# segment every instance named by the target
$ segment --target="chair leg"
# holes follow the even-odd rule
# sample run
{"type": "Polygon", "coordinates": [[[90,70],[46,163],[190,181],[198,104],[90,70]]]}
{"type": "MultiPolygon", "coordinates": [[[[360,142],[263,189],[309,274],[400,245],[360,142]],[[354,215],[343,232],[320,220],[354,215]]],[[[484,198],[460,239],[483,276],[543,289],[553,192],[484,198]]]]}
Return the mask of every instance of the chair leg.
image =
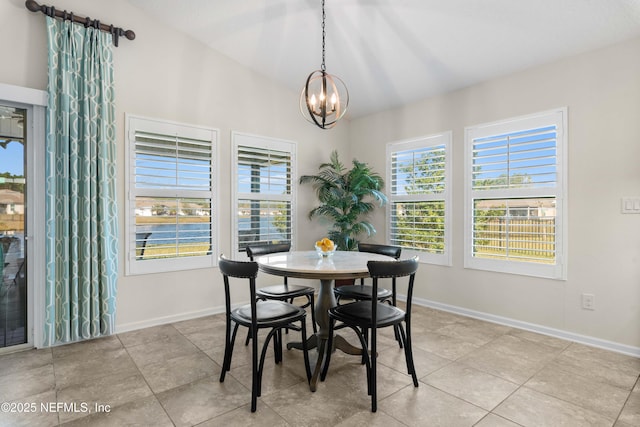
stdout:
{"type": "MultiPolygon", "coordinates": [[[[272,328],[267,335],[263,344],[259,360],[258,370],[257,377],[258,382],[257,391],[257,396],[261,396],[262,372],[263,374],[264,363],[268,349],[270,340],[273,339],[275,344],[278,339],[278,335],[282,333],[280,328],[272,328]]],[[[276,352],[275,358],[278,359],[277,350],[276,352]]]]}
{"type": "MultiPolygon", "coordinates": [[[[329,321],[329,334],[327,343],[326,354],[320,377],[320,380],[323,381],[325,380],[328,370],[330,362],[332,352],[333,344],[333,340],[335,320],[330,318],[329,321]]],[[[318,359],[318,363],[322,363],[322,359],[321,354],[318,359]]]]}
{"type": "Polygon", "coordinates": [[[370,376],[371,406],[371,411],[376,413],[377,409],[377,335],[375,327],[371,331],[370,345],[371,349],[371,357],[370,355],[371,364],[369,376],[370,376]]]}
{"type": "MultiPolygon", "coordinates": [[[[394,335],[395,339],[398,343],[400,349],[404,348],[403,347],[402,339],[401,338],[397,324],[393,326],[394,330],[394,335]]],[[[381,301],[386,303],[390,305],[391,306],[396,306],[394,299],[396,298],[392,297],[391,296],[392,299],[387,298],[381,301]]],[[[394,284],[394,288],[395,290],[395,286],[394,284]]]]}
{"type": "MultiPolygon", "coordinates": [[[[245,342],[245,346],[248,346],[249,342],[251,338],[251,328],[249,327],[246,338],[245,342]]],[[[266,301],[266,299],[262,298],[257,298],[256,301],[266,301]]]]}
{"type": "Polygon", "coordinates": [[[231,330],[230,319],[227,319],[226,325],[225,338],[225,350],[223,364],[220,375],[219,381],[224,383],[225,376],[227,371],[230,370],[230,365],[231,353],[232,349],[230,344],[231,340],[231,330]]]}
{"type": "Polygon", "coordinates": [[[412,376],[414,387],[418,387],[419,383],[418,382],[413,359],[412,348],[411,336],[410,331],[410,325],[411,324],[407,323],[406,328],[406,334],[400,325],[400,330],[403,336],[405,355],[408,373],[412,376]]]}
{"type": "Polygon", "coordinates": [[[306,325],[306,320],[304,316],[301,320],[301,334],[303,350],[304,359],[305,367],[307,377],[307,381],[309,384],[312,377],[309,358],[307,342],[306,325]]]}
{"type": "Polygon", "coordinates": [[[314,294],[309,295],[310,305],[311,316],[312,326],[314,334],[317,333],[317,329],[315,313],[315,309],[314,294]]]}
{"type": "MultiPolygon", "coordinates": [[[[293,305],[294,299],[295,298],[291,298],[287,301],[285,299],[285,302],[288,302],[288,303],[293,305]]],[[[285,334],[289,335],[288,334],[289,332],[289,328],[287,327],[285,327],[285,334]]]]}
{"type": "Polygon", "coordinates": [[[282,337],[281,333],[281,329],[278,329],[273,335],[274,356],[274,360],[276,364],[280,363],[281,359],[282,359],[281,348],[281,341],[282,337]]]}
{"type": "Polygon", "coordinates": [[[248,346],[249,343],[251,338],[251,328],[248,328],[247,334],[245,342],[245,346],[248,346]]]}
{"type": "Polygon", "coordinates": [[[403,341],[400,334],[399,329],[399,325],[394,325],[394,334],[395,338],[398,343],[400,349],[404,348],[403,347],[403,341]]]}
{"type": "Polygon", "coordinates": [[[251,328],[252,348],[252,389],[251,408],[251,412],[255,412],[257,408],[257,398],[259,394],[260,383],[258,367],[258,355],[257,330],[251,328]]]}
{"type": "MultiPolygon", "coordinates": [[[[369,341],[369,337],[368,339],[369,332],[368,328],[364,328],[363,326],[362,330],[362,334],[364,339],[364,342],[363,349],[368,349],[369,341]]],[[[365,351],[363,351],[362,359],[361,360],[361,364],[365,364],[365,356],[367,356],[365,353],[365,351]]]]}
{"type": "Polygon", "coordinates": [[[367,384],[367,394],[371,396],[371,379],[370,375],[371,367],[371,361],[369,356],[369,352],[368,343],[369,341],[367,336],[368,330],[364,328],[357,329],[357,327],[350,326],[352,330],[354,330],[360,341],[362,348],[362,357],[364,361],[363,364],[365,364],[367,384]]]}

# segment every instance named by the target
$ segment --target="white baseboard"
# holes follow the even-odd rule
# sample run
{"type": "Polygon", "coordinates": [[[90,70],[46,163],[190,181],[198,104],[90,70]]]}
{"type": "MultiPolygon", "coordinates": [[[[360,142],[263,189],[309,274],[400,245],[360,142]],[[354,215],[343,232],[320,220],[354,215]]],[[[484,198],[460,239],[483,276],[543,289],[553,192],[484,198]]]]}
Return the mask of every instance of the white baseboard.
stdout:
{"type": "Polygon", "coordinates": [[[122,333],[141,329],[166,324],[212,315],[223,313],[225,312],[225,308],[222,306],[202,310],[155,318],[137,322],[133,322],[117,325],[116,329],[116,333],[122,333]]]}
{"type": "MultiPolygon", "coordinates": [[[[578,343],[640,358],[640,348],[584,335],[500,316],[419,298],[414,298],[413,303],[417,305],[428,307],[460,315],[542,334],[578,343]]],[[[156,318],[138,322],[134,322],[118,325],[116,333],[122,333],[145,328],[217,314],[224,313],[224,307],[215,307],[209,309],[156,318]]],[[[406,301],[406,296],[398,295],[399,300],[406,301]]]]}
{"type": "MultiPolygon", "coordinates": [[[[636,357],[640,357],[640,347],[631,346],[610,341],[557,329],[504,317],[437,302],[413,297],[413,304],[432,308],[460,315],[516,328],[530,331],[586,345],[616,352],[636,357]]],[[[406,296],[399,296],[399,300],[406,301],[406,296]]]]}

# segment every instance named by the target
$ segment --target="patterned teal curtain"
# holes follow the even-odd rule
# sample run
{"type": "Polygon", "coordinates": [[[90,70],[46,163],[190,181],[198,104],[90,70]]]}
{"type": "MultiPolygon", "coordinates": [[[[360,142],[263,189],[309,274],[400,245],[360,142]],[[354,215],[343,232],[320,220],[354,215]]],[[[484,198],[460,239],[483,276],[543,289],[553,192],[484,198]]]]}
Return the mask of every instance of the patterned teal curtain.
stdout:
{"type": "Polygon", "coordinates": [[[111,36],[99,30],[47,17],[49,59],[48,90],[49,96],[46,127],[46,282],[45,345],[76,341],[114,333],[115,325],[117,278],[117,235],[115,121],[112,44],[111,36]]]}

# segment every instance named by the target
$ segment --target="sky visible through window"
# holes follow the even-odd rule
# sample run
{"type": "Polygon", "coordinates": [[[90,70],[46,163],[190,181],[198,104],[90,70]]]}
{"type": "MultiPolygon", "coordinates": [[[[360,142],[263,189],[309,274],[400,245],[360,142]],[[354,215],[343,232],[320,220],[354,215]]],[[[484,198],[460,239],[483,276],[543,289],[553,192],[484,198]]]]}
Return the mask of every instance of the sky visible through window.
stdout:
{"type": "Polygon", "coordinates": [[[21,142],[25,136],[24,125],[26,121],[26,110],[4,105],[0,105],[0,173],[8,173],[15,176],[24,176],[24,146],[21,142]]]}
{"type": "Polygon", "coordinates": [[[391,188],[391,194],[396,195],[419,194],[434,194],[444,192],[445,150],[444,144],[431,147],[421,147],[414,149],[395,152],[392,157],[393,165],[391,188]]]}
{"type": "Polygon", "coordinates": [[[473,189],[504,188],[519,186],[532,186],[536,187],[555,186],[557,178],[556,161],[556,126],[550,126],[473,139],[473,189]]]}
{"type": "Polygon", "coordinates": [[[24,150],[22,144],[18,142],[12,141],[6,145],[6,148],[0,148],[0,155],[3,159],[0,163],[0,172],[7,172],[13,175],[20,176],[24,176],[24,150]]]}

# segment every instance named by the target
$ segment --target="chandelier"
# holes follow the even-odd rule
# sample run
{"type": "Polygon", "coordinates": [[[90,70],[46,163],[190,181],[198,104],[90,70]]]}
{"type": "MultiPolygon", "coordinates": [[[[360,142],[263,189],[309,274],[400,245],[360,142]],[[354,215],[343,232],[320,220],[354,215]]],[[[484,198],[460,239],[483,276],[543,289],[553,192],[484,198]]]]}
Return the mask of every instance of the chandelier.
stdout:
{"type": "Polygon", "coordinates": [[[300,110],[305,119],[323,129],[329,129],[335,126],[338,121],[343,117],[347,110],[349,99],[348,91],[343,81],[339,78],[326,72],[325,61],[325,0],[322,0],[322,61],[320,70],[313,71],[307,78],[300,97],[300,110]]]}

